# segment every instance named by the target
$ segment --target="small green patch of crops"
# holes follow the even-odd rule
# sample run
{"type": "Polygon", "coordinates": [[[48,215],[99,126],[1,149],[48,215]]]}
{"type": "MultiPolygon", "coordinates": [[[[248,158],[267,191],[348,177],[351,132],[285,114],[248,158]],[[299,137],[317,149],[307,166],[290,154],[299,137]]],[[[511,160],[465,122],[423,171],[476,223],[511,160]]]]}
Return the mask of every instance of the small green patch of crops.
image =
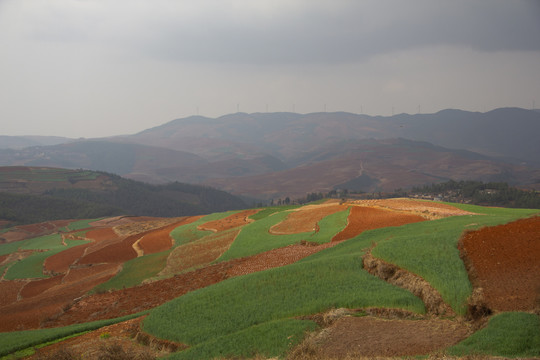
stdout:
{"type": "Polygon", "coordinates": [[[57,328],[44,329],[20,331],[4,333],[0,333],[0,356],[5,356],[30,347],[39,347],[39,345],[64,338],[71,335],[78,334],[97,329],[109,325],[135,318],[146,314],[146,312],[143,312],[118,318],[103,320],[57,328]]]}
{"type": "Polygon", "coordinates": [[[448,349],[449,354],[457,356],[470,355],[486,355],[508,357],[540,357],[540,319],[538,315],[520,312],[508,312],[499,314],[491,318],[487,326],[458,344],[448,349]]]}
{"type": "Polygon", "coordinates": [[[249,224],[243,227],[241,231],[231,246],[219,259],[219,261],[224,261],[258,254],[263,252],[297,243],[303,240],[321,243],[329,242],[333,236],[342,230],[346,226],[349,213],[349,209],[326,216],[319,223],[319,231],[284,235],[274,235],[269,233],[270,228],[284,220],[291,213],[287,211],[278,212],[249,224]]]}
{"type": "Polygon", "coordinates": [[[267,358],[279,356],[287,352],[289,348],[297,344],[302,340],[305,333],[316,329],[316,324],[312,321],[289,319],[284,319],[256,325],[250,328],[219,337],[199,345],[190,348],[184,351],[173,354],[167,358],[177,360],[201,359],[238,358],[251,358],[257,355],[263,356],[267,358]]]}
{"type": "Polygon", "coordinates": [[[63,245],[61,235],[57,234],[54,234],[26,240],[18,243],[19,247],[17,248],[10,246],[15,243],[5,244],[9,245],[11,252],[16,252],[18,248],[28,250],[38,250],[38,251],[23,259],[12,264],[7,271],[5,275],[5,279],[10,280],[30,278],[42,278],[49,277],[43,274],[43,264],[46,258],[72,247],[81,245],[86,243],[89,241],[73,240],[66,239],[65,241],[66,245],[63,245]]]}
{"type": "Polygon", "coordinates": [[[154,276],[162,270],[166,264],[170,251],[163,251],[165,252],[155,253],[132,259],[124,263],[121,271],[107,282],[100,284],[93,289],[92,292],[96,292],[115,289],[127,288],[139,285],[145,280],[154,276]]]}
{"type": "Polygon", "coordinates": [[[487,208],[475,206],[460,206],[459,207],[469,211],[482,212],[482,215],[455,216],[432,221],[411,224],[397,228],[387,228],[381,229],[380,234],[374,241],[377,245],[371,253],[376,257],[397,265],[422,277],[438,290],[445,301],[459,314],[465,315],[467,298],[471,295],[472,289],[465,267],[459,255],[457,244],[463,232],[468,229],[475,229],[485,226],[490,226],[507,223],[533,214],[539,210],[530,210],[494,208],[487,208]]]}
{"type": "MultiPolygon", "coordinates": [[[[320,252],[313,259],[307,258],[300,262],[286,266],[230,279],[206,288],[189,293],[152,310],[143,323],[144,330],[158,337],[189,344],[195,354],[204,354],[208,351],[216,351],[222,355],[253,354],[263,350],[250,344],[265,343],[264,331],[259,331],[274,322],[288,321],[297,317],[320,313],[332,308],[360,308],[373,306],[404,309],[419,313],[425,313],[424,303],[410,292],[391,285],[371,275],[363,269],[361,257],[371,242],[370,238],[358,237],[320,252]],[[234,339],[235,333],[253,339],[243,343],[234,339]]],[[[264,353],[270,355],[282,354],[289,346],[288,337],[300,338],[307,328],[311,329],[316,325],[308,323],[299,327],[293,332],[287,327],[275,326],[272,344],[264,353]]],[[[191,355],[173,355],[195,359],[207,359],[208,355],[197,356],[186,352],[191,355]]]]}
{"type": "Polygon", "coordinates": [[[216,213],[205,216],[198,220],[194,222],[189,224],[181,225],[170,232],[170,236],[174,239],[173,248],[181,245],[186,244],[199,239],[205,236],[213,233],[212,231],[200,230],[196,228],[205,223],[210,221],[219,220],[229,216],[240,211],[226,211],[228,212],[216,213]]]}
{"type": "Polygon", "coordinates": [[[103,219],[104,218],[98,218],[96,219],[89,219],[79,220],[71,222],[65,227],[64,227],[60,230],[65,232],[77,230],[84,229],[91,227],[90,223],[103,219]]]}

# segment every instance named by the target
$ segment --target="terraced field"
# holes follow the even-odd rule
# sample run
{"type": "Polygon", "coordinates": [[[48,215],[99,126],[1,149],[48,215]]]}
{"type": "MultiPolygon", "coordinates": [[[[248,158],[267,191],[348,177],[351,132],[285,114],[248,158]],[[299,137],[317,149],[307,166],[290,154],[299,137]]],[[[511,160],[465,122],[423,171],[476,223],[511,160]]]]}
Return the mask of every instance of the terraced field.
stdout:
{"type": "Polygon", "coordinates": [[[0,331],[0,355],[40,343],[42,338],[52,339],[78,332],[67,326],[119,318],[107,338],[100,338],[103,329],[38,349],[41,354],[52,354],[64,345],[81,353],[105,343],[121,343],[126,348],[143,349],[156,356],[168,355],[174,359],[251,358],[287,357],[291,359],[344,357],[411,356],[445,352],[455,357],[472,353],[514,357],[540,357],[540,338],[533,336],[540,327],[538,299],[540,243],[539,211],[474,207],[404,199],[337,204],[330,202],[300,207],[277,207],[175,219],[119,218],[64,224],[59,234],[0,244],[2,279],[0,283],[0,331]],[[516,345],[494,345],[501,328],[516,345]],[[144,311],[147,317],[124,323],[119,317],[144,311]],[[449,309],[444,315],[432,311],[435,297],[449,309]],[[16,334],[25,329],[24,337],[16,334]]]}

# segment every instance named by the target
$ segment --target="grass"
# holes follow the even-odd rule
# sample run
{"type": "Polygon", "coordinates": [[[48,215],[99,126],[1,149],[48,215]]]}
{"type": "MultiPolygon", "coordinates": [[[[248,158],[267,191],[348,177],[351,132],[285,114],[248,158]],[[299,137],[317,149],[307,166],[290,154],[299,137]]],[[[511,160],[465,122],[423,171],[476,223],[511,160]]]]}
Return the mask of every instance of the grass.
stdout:
{"type": "Polygon", "coordinates": [[[312,231],[301,233],[285,235],[274,235],[269,233],[269,229],[276,224],[284,220],[289,215],[290,211],[285,211],[275,212],[243,227],[241,231],[231,246],[218,260],[223,261],[254,255],[266,251],[298,243],[303,240],[320,243],[329,242],[334,235],[340,231],[346,226],[349,209],[326,216],[319,223],[319,232],[312,231]]]}
{"type": "Polygon", "coordinates": [[[229,212],[216,213],[205,216],[198,220],[192,223],[180,226],[171,231],[170,236],[174,241],[173,248],[199,239],[214,232],[210,231],[200,230],[196,228],[205,223],[210,221],[219,220],[238,212],[240,211],[227,211],[229,212]]]}
{"type": "Polygon", "coordinates": [[[538,315],[520,312],[508,312],[499,314],[491,318],[488,325],[460,343],[448,349],[449,354],[458,356],[483,354],[481,355],[487,355],[507,357],[540,357],[540,319],[538,315]]]}
{"type": "Polygon", "coordinates": [[[119,289],[131,287],[139,285],[145,280],[154,276],[158,273],[165,267],[170,251],[163,251],[165,252],[155,253],[132,259],[124,263],[121,271],[107,282],[100,284],[93,289],[92,292],[97,292],[114,289],[119,289]]]}
{"type": "MultiPolygon", "coordinates": [[[[362,269],[361,257],[371,240],[358,237],[321,252],[315,258],[286,266],[230,279],[212,286],[189,293],[152,310],[143,323],[144,330],[158,337],[180,342],[199,348],[210,348],[213,340],[241,332],[245,336],[253,338],[252,344],[265,342],[264,333],[257,335],[258,326],[271,326],[272,322],[286,321],[297,317],[320,313],[332,308],[360,308],[373,306],[404,309],[419,313],[426,312],[421,300],[405,290],[393,286],[371,275],[362,269]]],[[[272,345],[271,354],[280,353],[290,345],[286,340],[289,335],[285,330],[272,345]]],[[[238,340],[230,343],[235,349],[233,353],[257,353],[257,348],[250,345],[247,349],[238,340]]],[[[195,359],[200,357],[187,357],[195,359]]]]}
{"type": "Polygon", "coordinates": [[[57,328],[32,330],[20,331],[4,333],[0,333],[0,356],[5,356],[21,350],[47,343],[57,341],[70,335],[79,334],[106,326],[142,316],[147,312],[143,312],[118,318],[103,320],[57,328]]]}
{"type": "Polygon", "coordinates": [[[477,215],[457,216],[426,222],[411,224],[396,229],[390,228],[381,229],[378,236],[372,240],[378,245],[372,251],[374,256],[397,265],[422,277],[438,290],[445,301],[460,315],[465,315],[467,298],[471,295],[472,289],[466,270],[459,256],[457,244],[464,230],[507,223],[516,219],[534,214],[535,210],[504,209],[486,208],[474,206],[463,206],[464,209],[483,212],[483,215],[477,215]]]}
{"type": "Polygon", "coordinates": [[[181,360],[182,359],[197,359],[236,358],[251,358],[258,355],[267,358],[279,356],[287,352],[290,347],[295,345],[301,341],[305,333],[316,329],[316,324],[311,321],[291,319],[287,319],[268,322],[210,340],[204,343],[190,348],[184,351],[171,355],[169,359],[181,360]]]}
{"type": "Polygon", "coordinates": [[[87,243],[88,241],[65,239],[66,246],[62,244],[61,234],[54,234],[28,240],[25,240],[26,243],[21,245],[19,249],[34,250],[38,250],[38,251],[19,261],[12,263],[5,275],[5,280],[12,280],[30,278],[44,278],[49,277],[43,273],[43,266],[45,259],[53,255],[61,252],[69,248],[87,243]]]}

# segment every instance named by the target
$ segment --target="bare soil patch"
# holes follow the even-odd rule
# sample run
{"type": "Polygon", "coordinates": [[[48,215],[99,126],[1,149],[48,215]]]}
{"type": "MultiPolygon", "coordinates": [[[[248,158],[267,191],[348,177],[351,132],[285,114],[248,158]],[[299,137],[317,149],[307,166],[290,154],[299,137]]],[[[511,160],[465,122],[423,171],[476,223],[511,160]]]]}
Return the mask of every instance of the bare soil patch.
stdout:
{"type": "Polygon", "coordinates": [[[87,231],[85,237],[88,239],[94,240],[94,241],[98,242],[106,240],[114,239],[118,239],[119,237],[111,226],[108,228],[99,228],[87,231]]]}
{"type": "Polygon", "coordinates": [[[316,350],[323,356],[331,358],[343,358],[348,355],[369,357],[376,356],[411,356],[428,354],[455,344],[470,335],[470,326],[463,322],[437,319],[421,320],[392,320],[377,318],[369,316],[361,317],[346,316],[337,320],[333,325],[323,331],[317,343],[316,350]]]}
{"type": "Polygon", "coordinates": [[[339,233],[335,235],[332,241],[338,241],[352,238],[358,235],[364,231],[391,226],[398,226],[427,220],[424,217],[414,214],[405,213],[386,209],[376,208],[364,206],[352,206],[348,219],[348,223],[345,229],[339,233]]]}
{"type": "Polygon", "coordinates": [[[540,217],[536,216],[531,218],[518,220],[508,224],[484,228],[466,233],[461,240],[460,249],[468,267],[471,280],[475,288],[482,288],[485,302],[490,309],[502,311],[526,311],[540,309],[540,217]]]}
{"type": "Polygon", "coordinates": [[[16,281],[12,280],[8,281],[9,280],[0,281],[0,307],[10,304],[17,301],[18,295],[20,291],[25,285],[28,281],[22,281],[18,280],[16,281]]]}
{"type": "Polygon", "coordinates": [[[430,220],[451,216],[467,215],[474,214],[467,211],[462,210],[450,205],[423,200],[418,200],[406,198],[395,198],[393,199],[356,200],[352,203],[363,206],[377,207],[401,211],[411,212],[430,220]]]}
{"type": "Polygon", "coordinates": [[[131,222],[126,223],[121,225],[114,226],[114,230],[118,236],[122,237],[129,236],[146,232],[157,229],[176,223],[179,225],[188,224],[197,220],[202,216],[197,216],[193,217],[167,218],[156,218],[146,217],[130,218],[131,222]]]}
{"type": "Polygon", "coordinates": [[[179,226],[184,224],[184,221],[179,221],[160,229],[152,231],[144,235],[138,242],[138,246],[142,251],[145,255],[159,252],[163,251],[168,250],[172,247],[173,241],[170,236],[170,232],[179,226]]]}
{"type": "Polygon", "coordinates": [[[269,231],[271,234],[280,235],[293,234],[314,231],[316,231],[318,222],[327,216],[337,212],[346,210],[349,206],[330,203],[314,205],[308,205],[300,208],[295,211],[291,211],[285,220],[271,227],[269,231]]]}
{"type": "Polygon", "coordinates": [[[50,288],[61,283],[63,276],[54,276],[56,277],[47,278],[38,280],[30,281],[21,289],[20,294],[21,298],[27,298],[31,297],[36,296],[50,288]]]}
{"type": "Polygon", "coordinates": [[[60,273],[65,274],[69,269],[71,264],[75,264],[77,260],[81,258],[90,244],[85,244],[73,247],[65,250],[59,253],[53,255],[45,259],[44,263],[44,267],[47,272],[56,273],[60,273]]]}
{"type": "Polygon", "coordinates": [[[198,229],[216,232],[223,231],[248,224],[250,222],[249,216],[253,215],[260,211],[260,209],[250,209],[233,214],[225,218],[217,220],[207,222],[199,226],[198,225],[198,229]]]}
{"type": "Polygon", "coordinates": [[[141,236],[137,234],[128,237],[120,241],[116,241],[98,250],[90,252],[94,247],[89,247],[86,254],[79,261],[80,264],[88,264],[111,263],[122,263],[138,256],[133,247],[133,243],[138,240],[141,236]]]}

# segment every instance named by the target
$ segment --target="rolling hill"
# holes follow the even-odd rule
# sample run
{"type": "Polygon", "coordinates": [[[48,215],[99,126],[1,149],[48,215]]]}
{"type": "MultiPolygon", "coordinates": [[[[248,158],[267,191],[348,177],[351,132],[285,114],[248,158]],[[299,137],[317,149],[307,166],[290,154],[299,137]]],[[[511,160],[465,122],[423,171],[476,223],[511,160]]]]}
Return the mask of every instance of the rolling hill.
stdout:
{"type": "Polygon", "coordinates": [[[151,216],[179,216],[201,214],[234,209],[241,209],[247,206],[242,200],[227,193],[212,188],[175,182],[164,185],[151,185],[123,178],[109,173],[86,170],[77,170],[37,167],[0,167],[0,219],[16,223],[28,223],[64,219],[70,219],[122,215],[151,216]]]}
{"type": "Polygon", "coordinates": [[[0,357],[24,349],[19,355],[37,353],[47,359],[63,355],[98,357],[110,351],[128,358],[165,356],[172,359],[256,358],[327,359],[355,356],[400,358],[433,355],[452,359],[469,355],[532,358],[540,356],[539,323],[536,292],[540,271],[536,260],[540,250],[535,241],[540,224],[539,210],[493,208],[406,199],[330,201],[297,206],[281,206],[167,219],[122,217],[65,221],[47,236],[39,236],[40,226],[17,226],[0,234],[8,242],[0,245],[0,313],[0,357]]]}

